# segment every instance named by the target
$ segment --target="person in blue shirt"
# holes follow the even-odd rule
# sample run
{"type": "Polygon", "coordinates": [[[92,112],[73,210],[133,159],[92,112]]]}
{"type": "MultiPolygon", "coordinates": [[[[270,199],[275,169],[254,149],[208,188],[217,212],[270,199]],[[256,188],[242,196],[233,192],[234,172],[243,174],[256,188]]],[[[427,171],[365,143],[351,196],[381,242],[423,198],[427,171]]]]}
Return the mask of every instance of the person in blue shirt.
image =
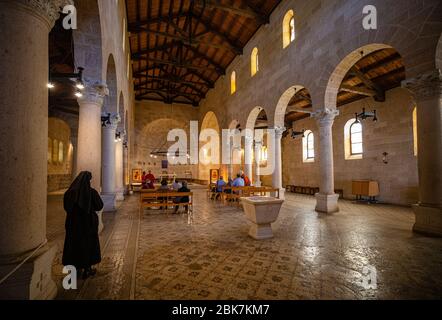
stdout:
{"type": "Polygon", "coordinates": [[[231,186],[236,187],[243,187],[245,186],[245,182],[244,179],[242,179],[240,174],[237,174],[237,178],[233,181],[233,185],[231,186]]]}
{"type": "MultiPolygon", "coordinates": [[[[220,177],[216,183],[216,187],[215,193],[216,191],[216,195],[215,199],[218,199],[223,191],[224,186],[226,186],[227,185],[225,181],[223,180],[223,176],[220,176],[220,177]]],[[[213,197],[212,198],[213,200],[213,197]]]]}

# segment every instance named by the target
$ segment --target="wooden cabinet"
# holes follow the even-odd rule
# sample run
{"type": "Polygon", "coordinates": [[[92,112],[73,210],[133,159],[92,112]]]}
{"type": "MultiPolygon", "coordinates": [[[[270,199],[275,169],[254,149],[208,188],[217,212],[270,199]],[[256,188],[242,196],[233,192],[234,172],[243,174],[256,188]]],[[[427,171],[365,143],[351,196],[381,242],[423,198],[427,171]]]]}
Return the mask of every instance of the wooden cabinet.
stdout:
{"type": "Polygon", "coordinates": [[[356,181],[352,181],[352,195],[356,195],[357,199],[362,197],[363,196],[369,197],[374,199],[375,197],[379,195],[379,186],[377,181],[365,180],[354,180],[356,181]]]}

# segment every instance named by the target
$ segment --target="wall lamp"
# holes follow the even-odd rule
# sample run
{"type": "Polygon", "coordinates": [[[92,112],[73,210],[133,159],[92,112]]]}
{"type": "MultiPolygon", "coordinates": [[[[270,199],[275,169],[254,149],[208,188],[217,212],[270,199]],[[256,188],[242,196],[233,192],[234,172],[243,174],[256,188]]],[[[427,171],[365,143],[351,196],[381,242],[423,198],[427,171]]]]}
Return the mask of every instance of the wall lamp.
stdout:
{"type": "Polygon", "coordinates": [[[360,120],[364,120],[368,118],[373,118],[373,122],[377,122],[378,120],[376,110],[375,110],[371,112],[366,112],[366,110],[367,109],[363,108],[361,113],[358,114],[357,112],[355,115],[355,123],[360,123],[360,120]]]}
{"type": "Polygon", "coordinates": [[[111,124],[110,117],[111,119],[111,113],[107,113],[107,115],[105,116],[101,116],[102,128],[106,127],[106,126],[111,124]]]}
{"type": "Polygon", "coordinates": [[[294,140],[295,139],[299,136],[303,136],[301,137],[304,138],[304,135],[306,130],[304,128],[302,131],[298,131],[292,130],[291,136],[294,140]]]}

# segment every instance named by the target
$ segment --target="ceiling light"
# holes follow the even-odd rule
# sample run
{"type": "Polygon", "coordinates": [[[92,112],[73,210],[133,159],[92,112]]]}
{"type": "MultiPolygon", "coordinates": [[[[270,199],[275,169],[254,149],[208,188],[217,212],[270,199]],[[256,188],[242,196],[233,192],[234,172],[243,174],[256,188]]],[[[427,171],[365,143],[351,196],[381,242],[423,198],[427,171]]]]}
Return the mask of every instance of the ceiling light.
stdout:
{"type": "Polygon", "coordinates": [[[84,84],[82,82],[78,82],[76,85],[77,89],[82,90],[84,89],[84,84]]]}
{"type": "Polygon", "coordinates": [[[77,91],[75,94],[76,97],[79,98],[83,97],[83,94],[82,93],[77,91]]]}
{"type": "Polygon", "coordinates": [[[50,81],[47,85],[47,88],[51,89],[55,87],[56,86],[52,83],[50,81]]]}

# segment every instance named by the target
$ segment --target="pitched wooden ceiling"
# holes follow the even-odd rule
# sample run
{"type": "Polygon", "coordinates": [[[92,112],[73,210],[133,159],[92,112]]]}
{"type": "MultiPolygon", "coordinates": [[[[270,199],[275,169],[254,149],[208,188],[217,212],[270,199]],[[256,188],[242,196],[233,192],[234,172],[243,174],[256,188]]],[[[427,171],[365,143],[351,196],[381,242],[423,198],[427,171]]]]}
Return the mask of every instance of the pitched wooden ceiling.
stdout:
{"type": "Polygon", "coordinates": [[[218,78],[226,73],[226,69],[236,56],[242,54],[244,47],[261,25],[268,23],[270,14],[280,2],[280,0],[126,0],[131,49],[134,84],[137,99],[155,100],[167,103],[182,103],[197,106],[207,93],[214,85],[218,78]]]}

